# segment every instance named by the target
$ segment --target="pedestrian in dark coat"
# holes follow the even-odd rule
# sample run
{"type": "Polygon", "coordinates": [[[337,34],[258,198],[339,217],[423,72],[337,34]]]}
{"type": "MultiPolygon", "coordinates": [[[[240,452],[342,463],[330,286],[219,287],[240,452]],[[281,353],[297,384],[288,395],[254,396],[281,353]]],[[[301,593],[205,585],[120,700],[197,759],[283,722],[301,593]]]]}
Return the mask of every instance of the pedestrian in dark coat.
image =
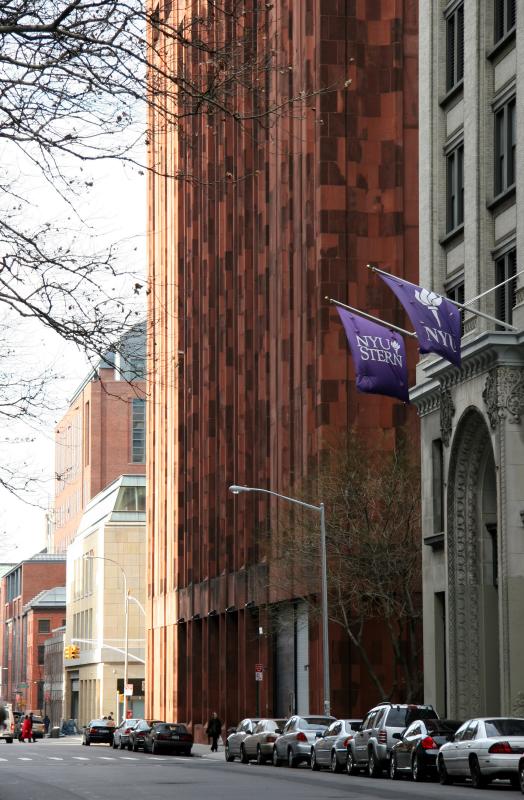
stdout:
{"type": "Polygon", "coordinates": [[[206,735],[212,740],[211,747],[211,752],[218,752],[218,739],[221,733],[223,723],[218,717],[217,712],[213,712],[208,722],[206,730],[206,735]]]}
{"type": "Polygon", "coordinates": [[[47,734],[49,731],[50,723],[51,721],[47,714],[46,714],[43,720],[45,734],[47,734]]]}
{"type": "Polygon", "coordinates": [[[27,714],[24,718],[22,725],[20,737],[20,742],[24,742],[26,738],[31,742],[32,734],[30,717],[27,714]]]}
{"type": "Polygon", "coordinates": [[[30,730],[31,740],[33,743],[36,742],[36,738],[33,731],[33,712],[30,712],[29,716],[30,726],[30,730]]]}

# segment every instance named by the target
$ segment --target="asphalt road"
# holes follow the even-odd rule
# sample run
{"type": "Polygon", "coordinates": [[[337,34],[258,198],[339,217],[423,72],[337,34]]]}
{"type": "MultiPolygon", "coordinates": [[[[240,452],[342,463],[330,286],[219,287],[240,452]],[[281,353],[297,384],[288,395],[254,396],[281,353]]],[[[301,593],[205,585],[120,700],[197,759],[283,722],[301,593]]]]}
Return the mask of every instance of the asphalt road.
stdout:
{"type": "MultiPolygon", "coordinates": [[[[394,800],[439,798],[443,800],[473,800],[479,793],[468,784],[446,787],[433,783],[415,784],[409,781],[393,782],[387,779],[370,779],[358,776],[334,775],[326,772],[314,773],[304,766],[296,769],[226,763],[222,752],[213,756],[203,747],[196,747],[195,757],[157,756],[113,750],[104,744],[84,748],[77,739],[39,741],[34,744],[0,744],[0,800],[109,800],[121,798],[156,800],[278,800],[337,800],[342,797],[351,800],[394,800]]],[[[480,793],[483,799],[511,797],[516,798],[522,796],[502,782],[480,793]]]]}

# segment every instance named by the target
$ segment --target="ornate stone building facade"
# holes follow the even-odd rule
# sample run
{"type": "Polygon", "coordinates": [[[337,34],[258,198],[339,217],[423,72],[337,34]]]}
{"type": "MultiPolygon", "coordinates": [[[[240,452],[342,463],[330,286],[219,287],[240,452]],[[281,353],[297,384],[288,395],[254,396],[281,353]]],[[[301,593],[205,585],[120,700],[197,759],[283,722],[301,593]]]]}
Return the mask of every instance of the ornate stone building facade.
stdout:
{"type": "MultiPolygon", "coordinates": [[[[343,329],[324,298],[326,294],[393,319],[400,313],[395,299],[364,267],[373,261],[410,280],[417,280],[418,218],[417,169],[417,1],[278,0],[273,3],[245,2],[247,11],[257,8],[261,53],[274,46],[280,68],[265,75],[272,101],[328,86],[280,118],[240,124],[222,114],[192,114],[170,129],[162,115],[152,115],[150,198],[150,384],[148,396],[148,559],[147,715],[191,723],[197,737],[213,709],[230,726],[246,715],[321,711],[322,667],[318,624],[290,591],[279,595],[268,590],[272,557],[263,534],[278,524],[278,507],[261,495],[235,500],[227,491],[232,482],[284,492],[314,471],[327,440],[355,425],[388,449],[410,421],[416,442],[416,415],[390,399],[357,394],[343,329]],[[278,615],[277,633],[269,627],[268,606],[278,615]],[[263,665],[263,681],[255,682],[255,665],[263,665]]],[[[334,627],[330,630],[332,707],[336,714],[362,713],[379,698],[348,641],[334,627]]],[[[183,63],[188,71],[198,67],[195,51],[167,40],[158,26],[151,34],[162,63],[183,63]]],[[[154,19],[177,27],[184,15],[209,12],[210,3],[154,3],[154,19]]],[[[385,676],[392,665],[385,637],[377,625],[373,632],[373,660],[385,676]]],[[[239,107],[249,109],[253,97],[238,83],[239,107]]]]}
{"type": "Polygon", "coordinates": [[[420,283],[461,302],[482,294],[473,307],[515,326],[513,331],[465,311],[461,370],[431,356],[419,362],[417,386],[412,395],[419,408],[422,426],[424,634],[426,702],[433,702],[442,714],[463,719],[473,715],[522,712],[524,645],[520,628],[524,606],[524,330],[524,291],[519,269],[519,253],[524,252],[522,212],[524,205],[524,135],[516,124],[517,99],[524,95],[524,11],[513,2],[432,2],[431,12],[420,17],[420,283]],[[513,278],[498,290],[488,291],[508,278],[513,278]]]}

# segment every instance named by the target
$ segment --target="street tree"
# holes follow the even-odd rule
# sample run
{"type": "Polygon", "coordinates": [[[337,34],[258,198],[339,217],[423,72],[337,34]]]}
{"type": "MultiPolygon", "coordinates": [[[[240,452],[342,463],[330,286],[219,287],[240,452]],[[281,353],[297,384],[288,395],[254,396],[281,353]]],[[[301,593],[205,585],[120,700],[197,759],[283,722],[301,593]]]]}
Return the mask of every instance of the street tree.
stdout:
{"type": "MultiPolygon", "coordinates": [[[[422,690],[420,654],[421,598],[420,491],[417,459],[404,443],[392,449],[384,442],[369,442],[360,434],[353,432],[327,450],[322,464],[308,485],[296,487],[295,496],[310,500],[316,496],[325,502],[329,619],[344,631],[376,688],[379,699],[395,697],[408,701],[420,700],[422,690]],[[386,674],[377,663],[370,648],[378,630],[385,648],[390,648],[392,670],[386,674]]],[[[320,545],[318,520],[314,514],[293,510],[282,517],[271,539],[272,562],[269,568],[269,589],[273,598],[284,592],[307,602],[312,616],[320,615],[320,545]]]]}
{"type": "MultiPolygon", "coordinates": [[[[186,0],[183,15],[178,4],[140,0],[0,0],[0,188],[2,195],[0,222],[0,320],[9,327],[22,319],[28,326],[43,326],[98,359],[143,309],[146,287],[141,268],[138,276],[118,243],[97,239],[96,231],[85,217],[84,208],[95,188],[101,162],[117,161],[140,174],[158,167],[146,154],[152,138],[171,128],[183,131],[183,119],[205,114],[209,124],[269,125],[320,90],[307,85],[293,97],[275,89],[275,77],[288,69],[274,36],[273,4],[251,0],[186,0]],[[154,130],[147,129],[154,118],[154,130]]],[[[41,408],[44,384],[38,380],[17,406],[22,417],[41,408]]],[[[12,397],[3,403],[0,389],[0,424],[9,424],[13,407],[12,397]]],[[[172,174],[165,178],[191,180],[189,174],[172,174]]],[[[232,180],[225,167],[220,180],[232,180]]]]}

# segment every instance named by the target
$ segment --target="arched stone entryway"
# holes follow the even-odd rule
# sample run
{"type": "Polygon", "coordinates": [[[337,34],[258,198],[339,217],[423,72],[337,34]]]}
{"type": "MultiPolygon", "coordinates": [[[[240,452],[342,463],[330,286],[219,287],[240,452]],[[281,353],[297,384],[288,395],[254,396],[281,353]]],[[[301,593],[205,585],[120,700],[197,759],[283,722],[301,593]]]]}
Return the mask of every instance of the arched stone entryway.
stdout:
{"type": "Polygon", "coordinates": [[[453,442],[448,472],[447,541],[448,597],[448,680],[449,714],[459,719],[482,714],[500,714],[499,630],[497,496],[497,479],[490,433],[482,415],[475,409],[468,409],[459,422],[453,442]]]}

